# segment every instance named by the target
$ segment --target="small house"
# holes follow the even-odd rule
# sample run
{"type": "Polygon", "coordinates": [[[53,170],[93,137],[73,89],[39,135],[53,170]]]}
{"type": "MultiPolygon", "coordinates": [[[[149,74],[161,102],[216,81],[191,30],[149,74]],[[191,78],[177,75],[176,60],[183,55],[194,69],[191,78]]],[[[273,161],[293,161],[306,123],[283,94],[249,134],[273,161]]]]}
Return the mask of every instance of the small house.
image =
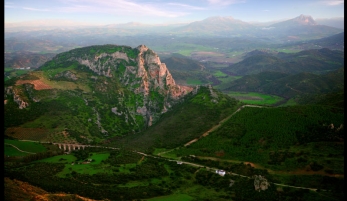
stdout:
{"type": "Polygon", "coordinates": [[[216,173],[220,175],[221,176],[223,176],[227,173],[223,170],[216,170],[216,173]]]}

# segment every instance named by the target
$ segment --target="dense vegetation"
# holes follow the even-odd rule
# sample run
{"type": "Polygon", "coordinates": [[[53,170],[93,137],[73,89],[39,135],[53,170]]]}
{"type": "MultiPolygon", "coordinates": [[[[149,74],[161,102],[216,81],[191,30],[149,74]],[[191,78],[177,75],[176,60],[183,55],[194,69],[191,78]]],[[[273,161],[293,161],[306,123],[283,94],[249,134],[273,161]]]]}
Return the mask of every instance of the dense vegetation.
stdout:
{"type": "Polygon", "coordinates": [[[249,161],[273,170],[293,170],[309,168],[314,171],[323,170],[340,174],[343,174],[344,170],[338,164],[342,163],[343,151],[344,131],[343,127],[344,115],[327,109],[323,106],[311,105],[297,106],[274,108],[245,108],[222,125],[218,130],[211,132],[209,136],[202,139],[185,148],[181,148],[173,152],[180,156],[187,156],[192,155],[213,157],[226,160],[249,161]]]}
{"type": "Polygon", "coordinates": [[[210,88],[201,86],[197,93],[188,95],[182,103],[176,105],[169,111],[161,116],[160,120],[154,125],[143,132],[137,134],[125,136],[124,138],[118,138],[110,139],[110,143],[118,147],[126,147],[132,149],[141,150],[150,153],[156,148],[174,148],[182,145],[195,138],[200,136],[212,127],[231,114],[242,104],[238,101],[210,88]],[[215,94],[214,96],[210,90],[215,94]]]}

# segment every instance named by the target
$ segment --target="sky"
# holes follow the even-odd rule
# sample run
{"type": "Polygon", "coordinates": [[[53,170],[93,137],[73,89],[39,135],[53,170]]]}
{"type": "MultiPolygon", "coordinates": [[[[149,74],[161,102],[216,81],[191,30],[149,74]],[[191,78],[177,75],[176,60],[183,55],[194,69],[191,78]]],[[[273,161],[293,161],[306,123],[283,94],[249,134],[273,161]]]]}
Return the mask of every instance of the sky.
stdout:
{"type": "Polygon", "coordinates": [[[302,14],[311,16],[315,19],[320,18],[327,18],[344,17],[344,0],[4,0],[4,11],[5,23],[12,23],[43,20],[67,20],[85,24],[101,25],[126,23],[131,22],[137,22],[147,24],[163,24],[186,23],[198,21],[214,16],[230,17],[247,22],[267,22],[294,18],[302,14]]]}

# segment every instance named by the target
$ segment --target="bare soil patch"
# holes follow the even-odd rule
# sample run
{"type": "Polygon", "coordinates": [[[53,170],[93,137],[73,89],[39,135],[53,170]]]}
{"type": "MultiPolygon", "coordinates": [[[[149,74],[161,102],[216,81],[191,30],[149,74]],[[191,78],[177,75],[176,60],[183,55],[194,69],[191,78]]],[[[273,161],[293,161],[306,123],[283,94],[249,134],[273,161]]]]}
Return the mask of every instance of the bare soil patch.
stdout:
{"type": "Polygon", "coordinates": [[[25,128],[17,127],[14,127],[6,129],[5,134],[6,135],[19,139],[24,140],[33,140],[37,141],[44,140],[47,136],[49,132],[49,130],[48,129],[40,128],[25,128]]]}
{"type": "Polygon", "coordinates": [[[18,80],[16,83],[16,85],[20,85],[22,84],[29,83],[34,85],[34,89],[37,90],[51,89],[53,88],[40,80],[18,80]]]}

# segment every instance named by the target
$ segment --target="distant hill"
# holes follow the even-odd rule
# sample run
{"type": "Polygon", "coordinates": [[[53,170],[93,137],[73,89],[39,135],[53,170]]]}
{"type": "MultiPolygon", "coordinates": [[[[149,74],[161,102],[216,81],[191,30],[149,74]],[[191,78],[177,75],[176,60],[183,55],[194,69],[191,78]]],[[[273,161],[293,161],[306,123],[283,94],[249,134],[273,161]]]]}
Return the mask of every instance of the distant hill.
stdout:
{"type": "Polygon", "coordinates": [[[271,25],[263,24],[265,25],[255,25],[230,17],[222,17],[218,16],[214,17],[210,17],[203,20],[190,23],[190,24],[172,29],[171,33],[174,34],[192,36],[192,35],[199,36],[209,36],[232,37],[246,37],[265,38],[282,41],[293,40],[298,40],[299,41],[309,39],[317,39],[333,35],[342,32],[343,29],[317,24],[311,16],[305,15],[300,15],[300,16],[287,20],[271,24],[271,25]]]}
{"type": "Polygon", "coordinates": [[[323,37],[327,37],[344,31],[341,29],[324,25],[320,25],[315,22],[311,16],[305,15],[301,15],[297,17],[289,20],[276,23],[263,28],[264,31],[261,34],[265,36],[281,39],[285,41],[289,40],[293,41],[297,41],[311,39],[318,39],[323,37]]]}
{"type": "Polygon", "coordinates": [[[344,88],[344,68],[341,68],[334,71],[324,74],[320,75],[304,72],[296,74],[288,74],[277,72],[262,72],[257,74],[249,75],[243,77],[239,79],[229,83],[228,85],[224,85],[223,91],[233,91],[258,92],[276,95],[287,98],[291,98],[298,95],[303,96],[310,94],[318,94],[327,93],[340,90],[344,88]]]}
{"type": "Polygon", "coordinates": [[[272,27],[280,28],[280,27],[284,28],[293,27],[300,25],[304,25],[309,26],[317,25],[317,24],[311,16],[307,15],[301,15],[292,19],[280,22],[270,25],[272,27]]]}
{"type": "Polygon", "coordinates": [[[326,93],[314,94],[307,95],[302,97],[297,101],[301,104],[313,104],[329,106],[335,108],[337,108],[341,110],[344,110],[344,91],[343,89],[335,92],[326,93]]]}
{"type": "Polygon", "coordinates": [[[205,35],[231,35],[235,34],[237,35],[241,33],[247,34],[247,30],[250,30],[255,28],[255,26],[243,21],[236,19],[232,17],[224,17],[216,16],[214,17],[210,17],[200,21],[193,22],[187,25],[174,29],[173,30],[174,33],[186,34],[205,35]]]}
{"type": "Polygon", "coordinates": [[[15,37],[6,38],[5,40],[4,49],[5,47],[5,52],[9,52],[26,51],[37,53],[58,53],[66,51],[71,49],[75,46],[78,44],[74,43],[64,42],[63,40],[57,41],[55,40],[58,39],[52,36],[49,36],[49,39],[45,39],[41,37],[35,37],[28,36],[24,33],[20,34],[19,32],[18,35],[15,37]]]}
{"type": "Polygon", "coordinates": [[[253,56],[258,55],[273,56],[277,54],[277,52],[272,51],[264,49],[258,49],[254,50],[250,52],[245,53],[243,57],[243,58],[247,58],[253,56]]]}
{"type": "Polygon", "coordinates": [[[325,37],[318,39],[299,41],[294,41],[284,44],[275,46],[278,48],[287,49],[297,49],[301,50],[314,49],[328,48],[332,50],[337,50],[344,51],[344,32],[340,32],[340,33],[325,37]]]}
{"type": "Polygon", "coordinates": [[[324,48],[322,49],[318,49],[306,50],[296,53],[261,53],[253,52],[246,54],[246,58],[242,61],[238,63],[232,65],[224,70],[238,75],[246,75],[258,73],[264,71],[274,71],[286,73],[312,72],[319,73],[337,69],[344,65],[344,53],[341,51],[324,48]]]}
{"type": "Polygon", "coordinates": [[[344,29],[344,17],[337,17],[335,18],[319,18],[315,19],[316,23],[320,25],[324,25],[337,28],[344,29]]]}
{"type": "Polygon", "coordinates": [[[5,62],[5,67],[17,68],[26,67],[37,68],[44,64],[46,62],[53,58],[55,55],[54,53],[50,53],[42,54],[35,53],[23,51],[19,51],[17,52],[9,53],[5,52],[4,54],[5,62]]]}
{"type": "Polygon", "coordinates": [[[201,71],[205,70],[205,66],[201,63],[179,54],[172,54],[172,56],[168,58],[162,60],[162,63],[164,63],[169,67],[172,72],[172,70],[187,71],[201,71]]]}
{"type": "Polygon", "coordinates": [[[320,39],[310,41],[314,43],[317,45],[334,50],[335,49],[339,50],[344,51],[344,32],[341,32],[341,33],[320,39]]]}
{"type": "Polygon", "coordinates": [[[189,83],[187,83],[187,80],[197,80],[201,81],[202,84],[206,84],[209,83],[209,78],[211,75],[207,70],[206,72],[206,67],[201,63],[197,61],[176,53],[175,53],[170,57],[162,60],[162,62],[166,64],[170,70],[171,73],[175,79],[177,83],[185,85],[189,85],[189,83]]]}

